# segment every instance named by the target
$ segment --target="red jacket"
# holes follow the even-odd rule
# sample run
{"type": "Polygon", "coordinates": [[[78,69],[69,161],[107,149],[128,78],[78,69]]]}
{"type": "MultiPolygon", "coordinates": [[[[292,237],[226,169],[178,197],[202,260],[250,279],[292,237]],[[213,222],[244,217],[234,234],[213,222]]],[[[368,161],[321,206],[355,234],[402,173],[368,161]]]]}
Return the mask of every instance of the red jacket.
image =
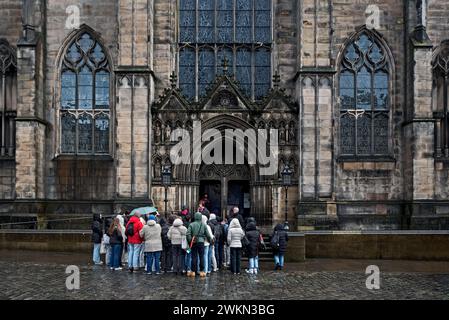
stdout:
{"type": "Polygon", "coordinates": [[[128,236],[128,243],[131,244],[141,244],[143,241],[139,234],[139,232],[143,227],[143,225],[139,218],[135,216],[132,216],[129,221],[126,227],[127,230],[129,224],[132,223],[134,223],[134,232],[133,236],[128,236]]]}

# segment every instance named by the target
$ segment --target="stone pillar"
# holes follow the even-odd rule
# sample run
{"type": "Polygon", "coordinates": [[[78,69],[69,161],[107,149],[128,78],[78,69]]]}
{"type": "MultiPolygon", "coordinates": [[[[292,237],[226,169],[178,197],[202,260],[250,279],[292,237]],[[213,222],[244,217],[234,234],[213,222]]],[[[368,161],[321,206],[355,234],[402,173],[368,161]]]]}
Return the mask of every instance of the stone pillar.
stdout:
{"type": "Polygon", "coordinates": [[[301,156],[300,189],[300,200],[312,200],[316,198],[316,165],[315,161],[316,151],[316,118],[317,114],[316,109],[316,95],[315,84],[312,78],[308,77],[302,78],[302,105],[300,109],[301,117],[300,126],[302,130],[300,134],[301,156]]]}
{"type": "Polygon", "coordinates": [[[318,139],[319,143],[317,147],[318,149],[318,157],[317,161],[318,165],[318,194],[319,198],[333,198],[333,192],[332,180],[333,172],[332,168],[333,164],[333,134],[332,94],[332,84],[330,78],[323,77],[319,79],[318,88],[318,121],[319,135],[318,139]]]}
{"type": "MultiPolygon", "coordinates": [[[[412,223],[411,227],[414,228],[413,217],[420,214],[431,214],[434,212],[426,212],[425,207],[418,204],[415,201],[435,199],[435,162],[434,158],[435,146],[434,135],[435,126],[432,109],[432,87],[433,83],[432,66],[432,57],[433,47],[426,33],[423,23],[426,19],[420,18],[411,38],[411,55],[409,64],[411,68],[409,71],[412,81],[409,86],[410,96],[408,113],[410,116],[404,127],[404,132],[406,151],[404,182],[406,187],[406,193],[408,200],[412,202],[410,213],[412,216],[412,223]]],[[[420,8],[418,5],[418,13],[420,8]]]]}
{"type": "Polygon", "coordinates": [[[43,108],[44,77],[43,74],[44,69],[43,56],[43,45],[40,39],[40,25],[32,25],[32,23],[40,23],[39,17],[41,10],[40,1],[24,1],[24,23],[23,36],[19,41],[17,47],[17,89],[19,93],[17,101],[16,138],[16,199],[40,199],[45,198],[44,181],[44,171],[45,165],[44,154],[46,123],[43,119],[44,115],[43,108]],[[35,10],[26,10],[32,6],[35,10]]]}
{"type": "Polygon", "coordinates": [[[118,73],[116,91],[118,99],[116,115],[117,123],[117,193],[119,198],[147,200],[151,198],[151,142],[151,120],[150,108],[153,99],[152,88],[154,87],[151,69],[152,46],[153,42],[151,38],[153,27],[153,0],[119,0],[119,38],[120,44],[118,73]]]}

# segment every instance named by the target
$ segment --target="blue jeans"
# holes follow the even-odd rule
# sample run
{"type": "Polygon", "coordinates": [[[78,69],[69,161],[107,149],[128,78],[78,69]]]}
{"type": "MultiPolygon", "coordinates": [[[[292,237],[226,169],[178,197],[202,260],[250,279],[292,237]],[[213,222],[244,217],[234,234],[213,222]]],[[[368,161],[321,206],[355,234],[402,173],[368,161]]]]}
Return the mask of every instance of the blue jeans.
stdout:
{"type": "Polygon", "coordinates": [[[128,264],[129,268],[139,268],[140,260],[140,253],[142,245],[143,244],[128,244],[128,264]]]}
{"type": "Polygon", "coordinates": [[[258,255],[257,257],[251,258],[249,258],[249,267],[250,271],[252,269],[257,269],[258,271],[259,267],[259,260],[258,255]]]}
{"type": "Polygon", "coordinates": [[[210,245],[208,246],[204,246],[204,272],[209,272],[209,271],[212,267],[212,252],[210,249],[210,245]]]}
{"type": "Polygon", "coordinates": [[[120,266],[120,260],[122,249],[122,245],[120,244],[115,244],[111,245],[111,267],[114,268],[119,268],[120,266]]]}
{"type": "Polygon", "coordinates": [[[160,261],[161,251],[157,251],[159,252],[147,252],[146,255],[147,269],[145,270],[149,273],[151,273],[153,270],[153,262],[155,268],[154,268],[156,273],[159,273],[160,271],[160,261]]]}
{"type": "Polygon", "coordinates": [[[186,253],[185,258],[185,270],[190,272],[191,270],[192,272],[192,253],[190,252],[191,253],[186,253]]]}
{"type": "Polygon", "coordinates": [[[283,267],[284,265],[284,255],[279,253],[274,255],[275,264],[280,266],[283,267]]]}
{"type": "Polygon", "coordinates": [[[215,255],[217,262],[217,267],[221,269],[223,264],[223,254],[224,244],[222,243],[216,243],[214,246],[215,251],[215,255]]]}
{"type": "Polygon", "coordinates": [[[96,263],[100,263],[101,261],[100,252],[100,248],[101,244],[99,243],[94,243],[93,252],[93,262],[96,263]]]}
{"type": "Polygon", "coordinates": [[[112,265],[112,246],[109,244],[105,244],[106,252],[105,256],[106,264],[107,266],[111,267],[112,265]]]}

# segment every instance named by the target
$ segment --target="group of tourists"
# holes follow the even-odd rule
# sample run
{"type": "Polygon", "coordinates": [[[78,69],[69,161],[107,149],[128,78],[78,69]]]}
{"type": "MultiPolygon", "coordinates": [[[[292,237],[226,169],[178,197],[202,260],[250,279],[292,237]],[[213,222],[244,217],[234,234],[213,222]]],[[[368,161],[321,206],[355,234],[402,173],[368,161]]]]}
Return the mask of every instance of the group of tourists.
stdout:
{"type": "MultiPolygon", "coordinates": [[[[158,275],[162,273],[172,272],[177,275],[185,274],[190,277],[200,276],[204,277],[220,270],[229,269],[232,273],[237,275],[241,273],[241,264],[242,254],[245,253],[249,262],[246,272],[250,274],[257,274],[259,270],[259,252],[261,248],[266,248],[263,237],[257,226],[255,219],[251,217],[244,221],[238,207],[234,207],[226,218],[219,217],[208,210],[205,201],[200,201],[197,212],[192,216],[187,208],[183,207],[179,215],[170,215],[167,220],[157,213],[151,214],[143,214],[135,210],[131,213],[127,212],[117,215],[110,220],[105,220],[99,215],[94,215],[94,220],[92,226],[92,239],[94,244],[93,255],[93,262],[97,265],[102,265],[101,254],[105,254],[105,262],[110,269],[115,271],[122,270],[126,263],[130,273],[142,270],[148,274],[158,275]]],[[[273,252],[275,264],[275,270],[282,270],[284,266],[284,257],[287,249],[288,235],[283,225],[279,224],[274,229],[270,242],[273,252]]]]}

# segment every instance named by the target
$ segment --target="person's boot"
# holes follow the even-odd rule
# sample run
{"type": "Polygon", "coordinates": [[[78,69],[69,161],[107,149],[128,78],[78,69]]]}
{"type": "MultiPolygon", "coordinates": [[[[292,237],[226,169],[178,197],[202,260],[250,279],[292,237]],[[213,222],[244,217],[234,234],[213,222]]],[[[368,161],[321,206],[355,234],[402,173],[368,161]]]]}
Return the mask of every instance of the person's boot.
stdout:
{"type": "Polygon", "coordinates": [[[200,276],[201,278],[205,278],[206,277],[206,273],[204,272],[200,272],[200,276]]]}
{"type": "Polygon", "coordinates": [[[132,273],[133,273],[134,270],[132,266],[130,269],[129,267],[129,272],[132,273]]]}

